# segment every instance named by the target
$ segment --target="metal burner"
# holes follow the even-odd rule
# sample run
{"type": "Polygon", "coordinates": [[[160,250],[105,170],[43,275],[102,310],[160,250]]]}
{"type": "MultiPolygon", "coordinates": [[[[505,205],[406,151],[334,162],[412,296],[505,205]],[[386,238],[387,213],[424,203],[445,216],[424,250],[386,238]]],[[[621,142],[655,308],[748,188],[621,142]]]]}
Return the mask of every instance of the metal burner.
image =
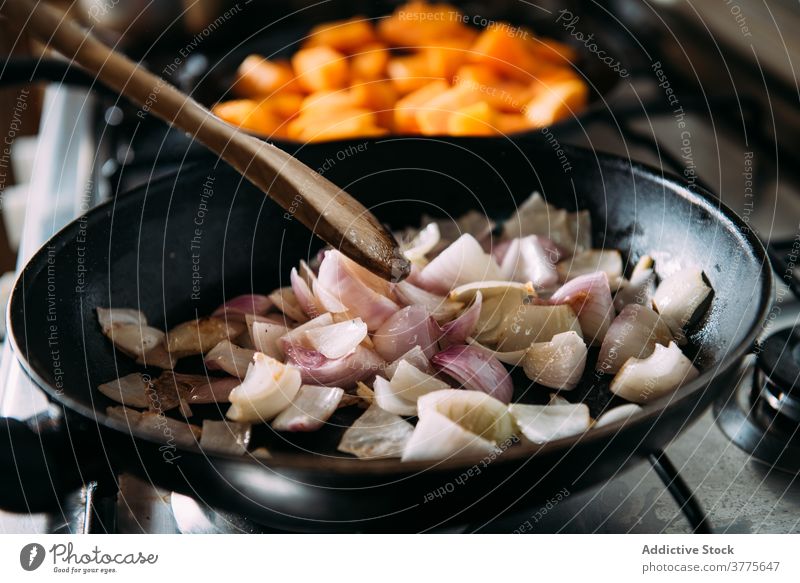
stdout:
{"type": "Polygon", "coordinates": [[[714,405],[715,416],[722,430],[736,445],[770,467],[791,473],[800,474],[800,372],[800,334],[792,328],[785,328],[771,335],[757,347],[756,355],[745,368],[741,377],[741,381],[732,394],[722,396],[714,405]]]}

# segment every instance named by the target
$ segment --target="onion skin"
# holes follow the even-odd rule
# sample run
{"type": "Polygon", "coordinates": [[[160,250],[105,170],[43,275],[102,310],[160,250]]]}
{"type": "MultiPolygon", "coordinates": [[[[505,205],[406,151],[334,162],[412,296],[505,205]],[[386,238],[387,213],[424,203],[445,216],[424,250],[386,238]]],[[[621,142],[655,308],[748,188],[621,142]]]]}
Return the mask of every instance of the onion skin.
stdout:
{"type": "Polygon", "coordinates": [[[207,419],[203,421],[202,432],[199,445],[205,451],[234,455],[241,455],[246,452],[251,438],[251,428],[250,424],[227,421],[216,421],[207,419]]]}
{"type": "Polygon", "coordinates": [[[596,371],[604,373],[616,373],[628,358],[645,358],[651,354],[657,344],[667,344],[672,338],[670,330],[657,313],[645,306],[634,304],[628,304],[612,322],[601,346],[596,367],[596,371]]]}
{"type": "Polygon", "coordinates": [[[427,357],[432,357],[439,349],[438,344],[441,334],[438,326],[424,306],[408,306],[392,315],[377,329],[372,337],[376,352],[386,361],[394,361],[416,346],[420,346],[427,357]]]}
{"type": "Polygon", "coordinates": [[[611,382],[610,388],[611,392],[631,402],[643,404],[657,399],[673,392],[684,384],[693,380],[699,376],[699,372],[674,342],[670,342],[669,346],[656,345],[652,354],[646,358],[641,359],[633,358],[628,359],[611,382]]]}
{"type": "Polygon", "coordinates": [[[432,360],[435,367],[460,383],[464,388],[485,393],[505,404],[510,403],[513,393],[513,383],[509,373],[497,359],[474,347],[465,345],[455,345],[435,355],[432,360]]]}
{"type": "Polygon", "coordinates": [[[546,387],[565,390],[572,390],[577,386],[582,377],[586,363],[588,351],[582,339],[573,331],[555,335],[549,342],[532,344],[525,356],[523,363],[524,372],[528,378],[546,387]]]}
{"type": "Polygon", "coordinates": [[[100,392],[119,404],[142,408],[146,408],[151,403],[146,392],[151,388],[149,382],[145,381],[143,375],[139,373],[133,373],[98,386],[100,392]]]}
{"type": "Polygon", "coordinates": [[[385,367],[385,362],[373,351],[359,345],[355,352],[343,358],[332,360],[327,358],[317,351],[294,344],[288,344],[286,348],[287,363],[299,369],[303,384],[341,387],[346,389],[355,386],[358,381],[363,381],[372,377],[385,367]]]}
{"type": "Polygon", "coordinates": [[[351,454],[362,459],[399,458],[402,454],[412,434],[414,427],[399,416],[390,413],[373,404],[346,430],[337,449],[342,452],[351,454]]]}
{"type": "Polygon", "coordinates": [[[603,272],[595,272],[595,273],[579,276],[569,281],[553,293],[550,299],[551,304],[566,304],[572,307],[578,318],[583,336],[588,339],[591,345],[601,345],[615,315],[607,274],[603,272]]]}

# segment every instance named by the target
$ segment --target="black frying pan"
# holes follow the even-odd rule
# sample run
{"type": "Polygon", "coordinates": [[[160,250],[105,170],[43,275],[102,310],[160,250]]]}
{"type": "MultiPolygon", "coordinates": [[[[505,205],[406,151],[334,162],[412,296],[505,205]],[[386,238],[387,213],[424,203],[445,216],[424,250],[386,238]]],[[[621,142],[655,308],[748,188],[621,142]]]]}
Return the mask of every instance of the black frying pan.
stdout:
{"type": "MultiPolygon", "coordinates": [[[[111,402],[96,390],[98,384],[136,370],[131,360],[115,352],[100,330],[94,313],[97,306],[141,308],[154,326],[164,329],[210,311],[228,297],[251,291],[264,292],[286,283],[289,269],[322,244],[230,169],[210,159],[102,205],[63,230],[32,258],[16,282],[9,308],[10,335],[16,353],[33,379],[65,413],[62,422],[36,436],[26,424],[8,421],[9,431],[0,432],[0,457],[6,482],[0,491],[3,505],[23,510],[45,505],[80,477],[90,478],[109,469],[133,471],[164,487],[198,496],[211,505],[240,513],[272,526],[296,530],[426,530],[446,523],[475,524],[502,511],[546,500],[565,487],[571,492],[607,478],[640,457],[653,454],[698,416],[719,392],[730,387],[739,362],[750,349],[771,300],[771,275],[763,247],[742,221],[710,195],[643,166],[585,150],[564,147],[573,170],[564,172],[550,145],[526,138],[457,140],[391,139],[342,145],[340,157],[323,144],[300,150],[304,162],[315,168],[332,158],[325,175],[352,193],[393,227],[417,224],[422,213],[456,216],[472,208],[502,219],[536,188],[557,206],[588,209],[592,213],[594,246],[620,249],[630,265],[643,253],[657,251],[702,267],[715,289],[712,306],[691,336],[691,351],[704,374],[672,396],[652,403],[624,427],[613,425],[542,446],[516,445],[488,464],[465,458],[434,464],[387,460],[363,462],[335,452],[342,428],[329,427],[316,434],[286,437],[261,426],[253,441],[272,450],[271,460],[207,454],[193,448],[179,449],[177,461],[165,462],[162,443],[146,438],[104,415],[111,402]],[[214,194],[203,217],[201,249],[202,293],[192,300],[192,240],[202,189],[211,176],[214,194]],[[480,472],[462,477],[477,462],[480,472]],[[18,482],[12,463],[23,475],[18,482]]],[[[586,384],[567,396],[587,402],[594,415],[614,402],[606,387],[586,384]]],[[[520,378],[514,400],[545,402],[548,392],[520,378]]],[[[332,420],[347,425],[360,411],[342,408],[332,420]]],[[[210,406],[201,415],[219,417],[221,412],[210,406]]],[[[694,526],[705,528],[699,516],[694,526]]]]}

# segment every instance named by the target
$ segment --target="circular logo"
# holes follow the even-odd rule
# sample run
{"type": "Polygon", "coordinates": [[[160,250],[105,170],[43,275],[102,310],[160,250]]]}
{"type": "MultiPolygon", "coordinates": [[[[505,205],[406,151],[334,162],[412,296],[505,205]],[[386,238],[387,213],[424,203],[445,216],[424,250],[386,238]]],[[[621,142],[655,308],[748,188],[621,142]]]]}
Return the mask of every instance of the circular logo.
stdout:
{"type": "Polygon", "coordinates": [[[29,543],[22,548],[20,552],[20,563],[23,569],[27,571],[33,571],[40,567],[44,560],[46,553],[44,547],[37,543],[29,543]]]}

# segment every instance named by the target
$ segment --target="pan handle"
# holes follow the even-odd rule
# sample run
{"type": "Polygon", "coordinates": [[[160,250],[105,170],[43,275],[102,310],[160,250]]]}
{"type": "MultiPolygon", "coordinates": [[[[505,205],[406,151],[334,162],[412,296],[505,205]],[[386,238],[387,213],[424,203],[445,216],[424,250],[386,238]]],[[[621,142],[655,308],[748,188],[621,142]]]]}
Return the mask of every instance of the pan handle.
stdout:
{"type": "Polygon", "coordinates": [[[690,524],[694,534],[712,534],[712,527],[705,511],[695,497],[691,489],[683,479],[663,450],[657,449],[651,451],[648,455],[648,459],[657,475],[668,490],[690,524]]]}
{"type": "Polygon", "coordinates": [[[74,456],[70,448],[71,440],[62,421],[44,413],[24,421],[11,418],[0,418],[0,508],[14,512],[29,513],[58,511],[61,507],[61,500],[64,495],[72,491],[81,484],[80,474],[74,462],[74,456]]]}

